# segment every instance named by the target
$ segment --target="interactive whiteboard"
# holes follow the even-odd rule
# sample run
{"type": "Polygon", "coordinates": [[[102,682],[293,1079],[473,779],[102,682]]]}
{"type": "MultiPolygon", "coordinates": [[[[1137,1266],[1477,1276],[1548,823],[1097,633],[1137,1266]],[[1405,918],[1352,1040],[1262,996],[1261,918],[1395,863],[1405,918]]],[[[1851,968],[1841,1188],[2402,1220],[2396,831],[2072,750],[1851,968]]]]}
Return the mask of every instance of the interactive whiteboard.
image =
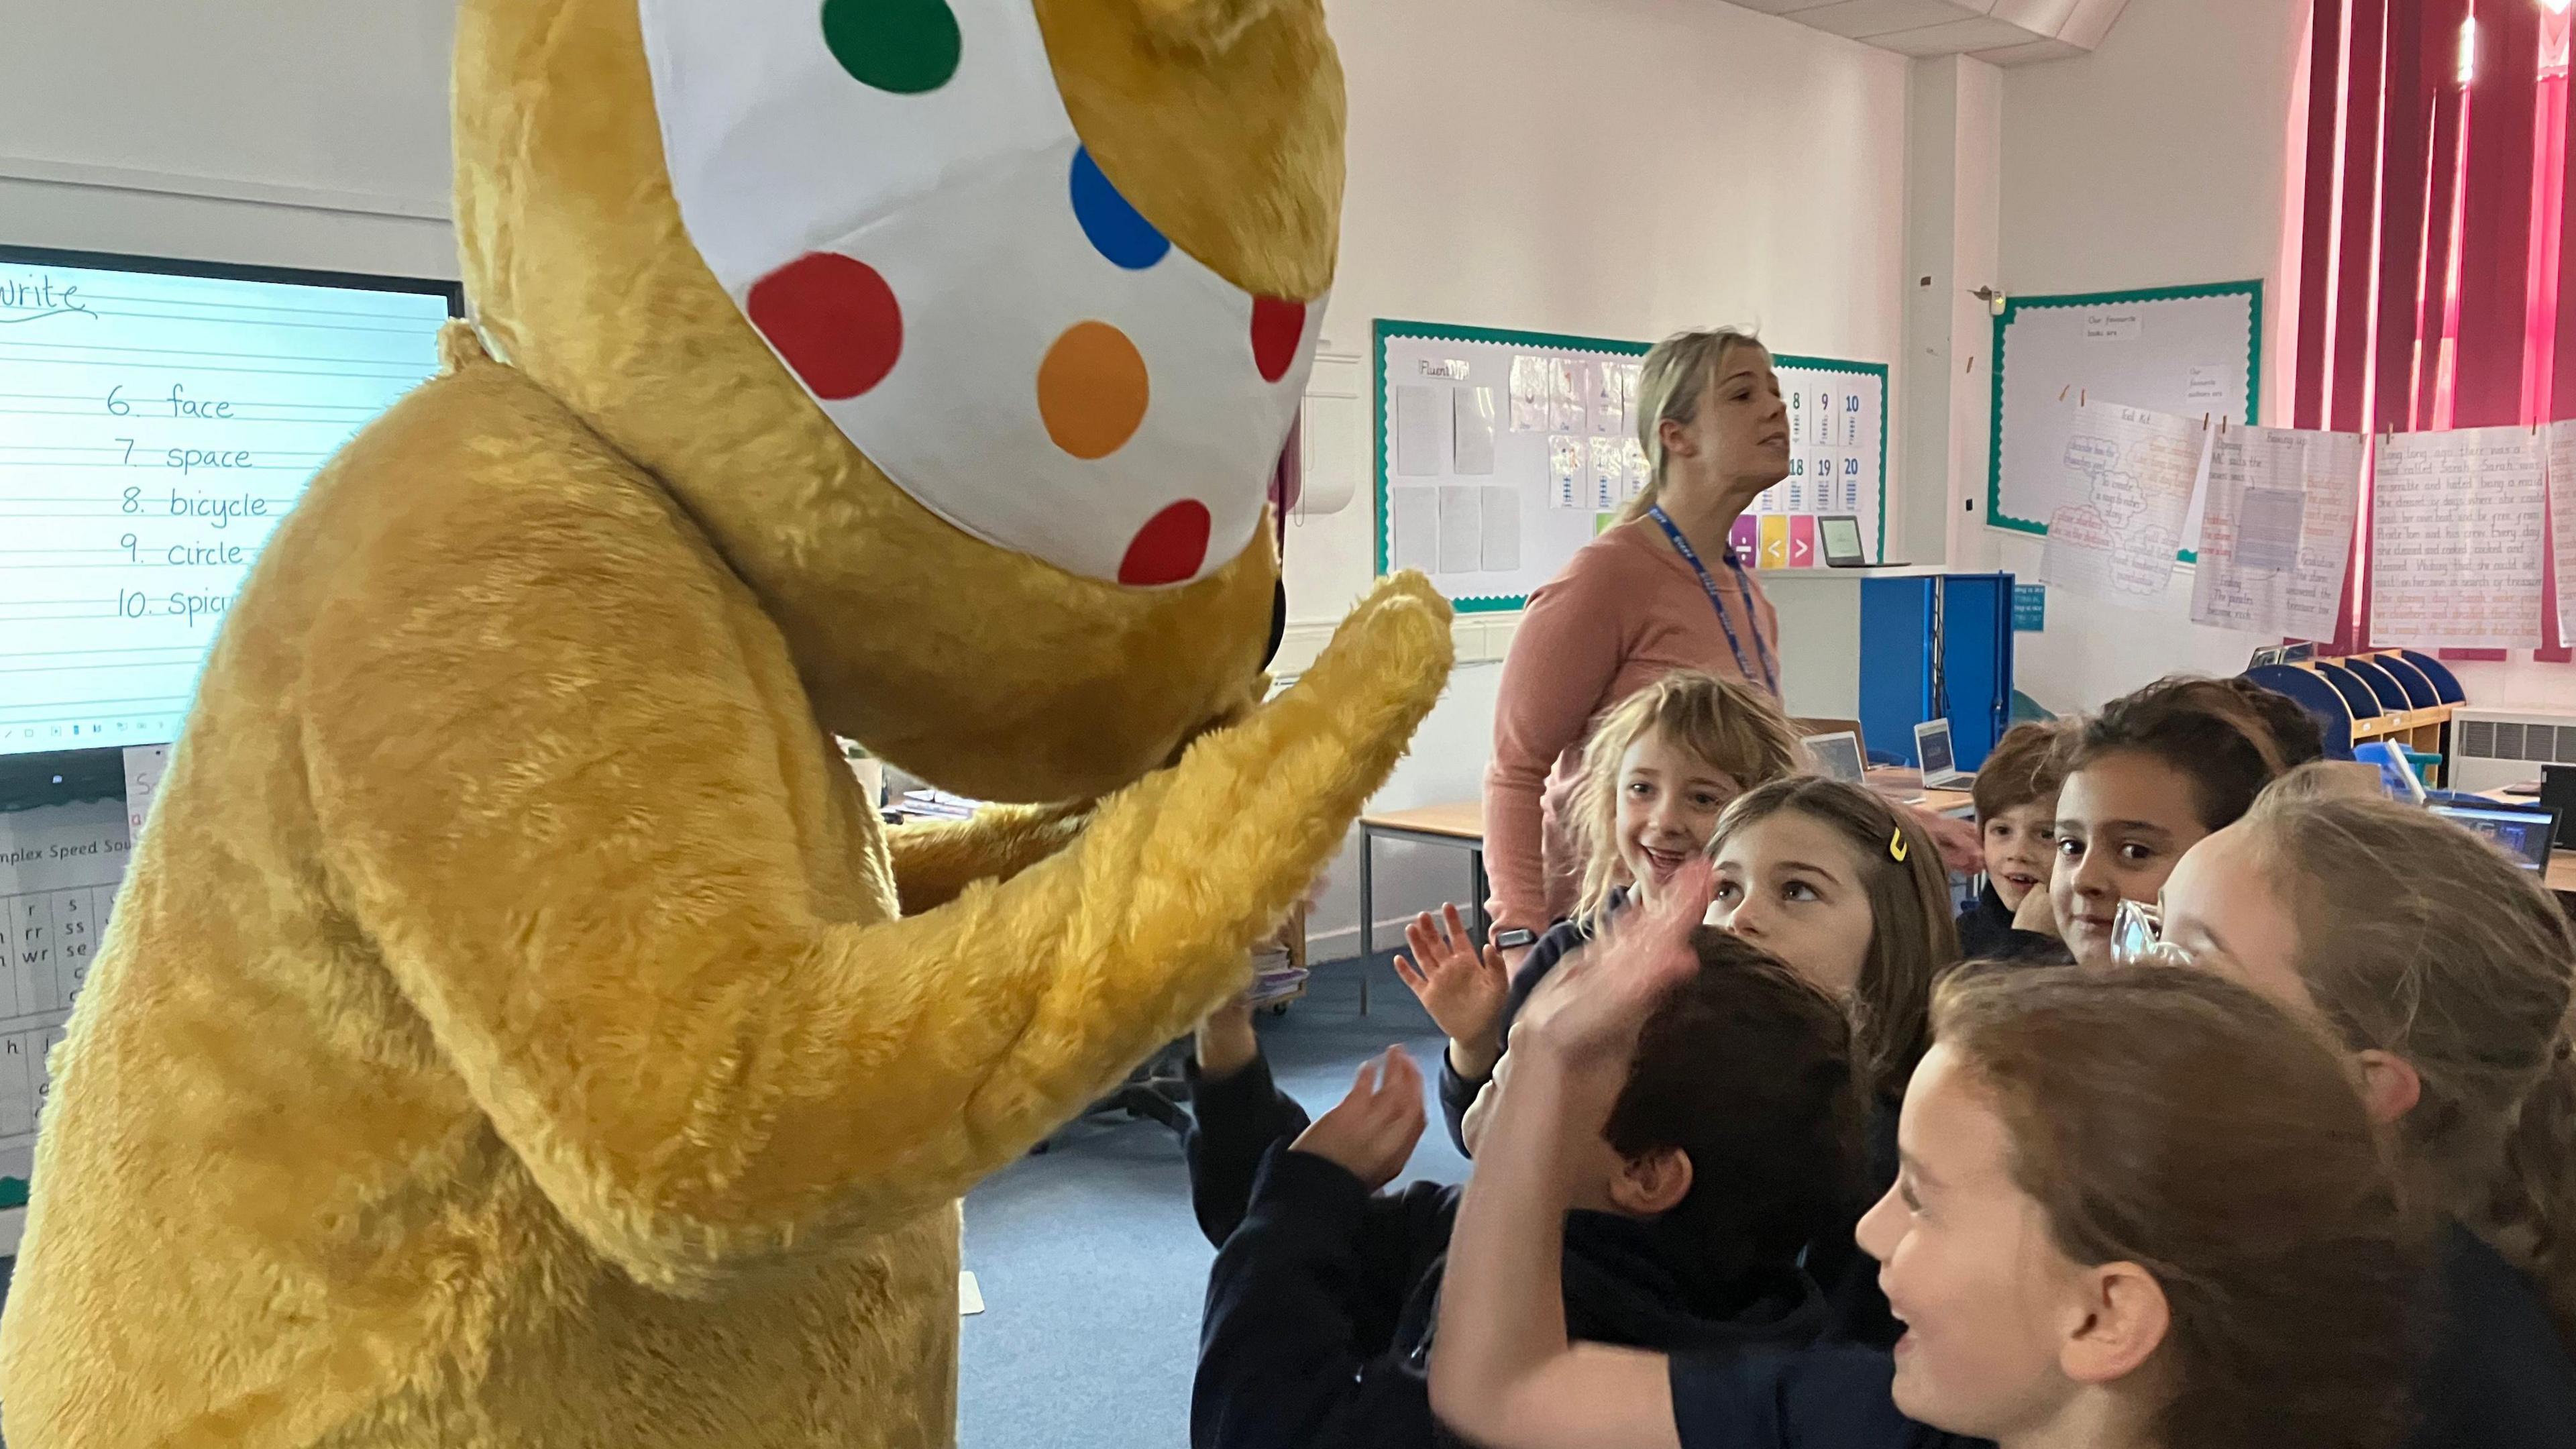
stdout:
{"type": "Polygon", "coordinates": [[[172,741],[179,734],[207,648],[258,552],[325,460],[389,404],[437,370],[436,331],[462,307],[455,284],[0,248],[0,755],[172,741]]]}

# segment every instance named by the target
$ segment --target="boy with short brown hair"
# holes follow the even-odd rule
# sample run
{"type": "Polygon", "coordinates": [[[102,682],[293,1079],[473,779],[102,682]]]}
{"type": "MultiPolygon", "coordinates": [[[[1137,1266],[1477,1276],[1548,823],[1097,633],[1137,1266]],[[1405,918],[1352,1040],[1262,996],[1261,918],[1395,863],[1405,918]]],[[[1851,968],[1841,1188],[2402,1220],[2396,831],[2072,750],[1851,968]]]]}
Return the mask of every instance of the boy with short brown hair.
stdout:
{"type": "Polygon", "coordinates": [[[2066,731],[2059,722],[2026,722],[2009,729],[1978,770],[1973,789],[1986,875],[1977,901],[1961,913],[1958,924],[1964,958],[1976,959],[2006,952],[2011,943],[2015,913],[2031,890],[2047,891],[2056,852],[2054,822],[2064,773],[2059,750],[2066,731]]]}

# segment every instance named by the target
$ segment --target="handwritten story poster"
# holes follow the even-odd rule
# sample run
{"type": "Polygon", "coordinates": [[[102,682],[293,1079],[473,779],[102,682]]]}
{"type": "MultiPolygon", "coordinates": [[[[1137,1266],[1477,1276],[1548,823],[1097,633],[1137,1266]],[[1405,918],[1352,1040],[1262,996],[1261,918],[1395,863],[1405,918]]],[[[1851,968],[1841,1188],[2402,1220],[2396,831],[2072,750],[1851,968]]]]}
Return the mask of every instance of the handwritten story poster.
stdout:
{"type": "Polygon", "coordinates": [[[2056,423],[2067,441],[2056,462],[2063,474],[2060,496],[2068,500],[2050,516],[2042,573],[2050,584],[2124,603],[2147,605],[2162,597],[2169,585],[2201,471],[2209,429],[2202,421],[2113,404],[2062,402],[2056,423]]]}
{"type": "Polygon", "coordinates": [[[2576,577],[2576,510],[2576,420],[2552,422],[2545,435],[2547,480],[2558,591],[2560,639],[2576,639],[2576,589],[2569,586],[2576,577]]]}
{"type": "Polygon", "coordinates": [[[2408,647],[2533,648],[2542,643],[2541,594],[2545,499],[2543,438],[2527,426],[2388,436],[2378,443],[2373,500],[2372,631],[2375,642],[2408,647]]]}
{"type": "Polygon", "coordinates": [[[2191,618],[2197,623],[2303,639],[2333,638],[2356,524],[2366,440],[2360,435],[2228,426],[2211,442],[2191,618]]]}

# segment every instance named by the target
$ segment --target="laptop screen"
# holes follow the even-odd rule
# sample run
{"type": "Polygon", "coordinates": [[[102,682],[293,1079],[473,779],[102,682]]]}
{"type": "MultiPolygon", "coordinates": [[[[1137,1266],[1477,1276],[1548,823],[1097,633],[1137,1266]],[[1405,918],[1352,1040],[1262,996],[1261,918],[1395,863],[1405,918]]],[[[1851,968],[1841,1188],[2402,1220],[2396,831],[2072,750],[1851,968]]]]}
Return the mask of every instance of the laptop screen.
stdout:
{"type": "Polygon", "coordinates": [[[2551,859],[2556,811],[2545,808],[2530,808],[2499,805],[2488,807],[2443,804],[2431,806],[2434,813],[2449,819],[2488,840],[2522,868],[2536,872],[2545,871],[2551,859]]]}
{"type": "Polygon", "coordinates": [[[1944,720],[1925,723],[1917,728],[1917,742],[1920,767],[1927,782],[1934,778],[1952,774],[1956,766],[1949,723],[1944,720]]]}
{"type": "Polygon", "coordinates": [[[1824,548],[1829,560],[1859,562],[1865,557],[1860,527],[1857,518],[1845,516],[1827,516],[1819,520],[1824,548]]]}
{"type": "Polygon", "coordinates": [[[1853,784],[1862,784],[1865,779],[1865,769],[1857,737],[1848,732],[1809,737],[1805,744],[1819,772],[1830,778],[1853,784]]]}

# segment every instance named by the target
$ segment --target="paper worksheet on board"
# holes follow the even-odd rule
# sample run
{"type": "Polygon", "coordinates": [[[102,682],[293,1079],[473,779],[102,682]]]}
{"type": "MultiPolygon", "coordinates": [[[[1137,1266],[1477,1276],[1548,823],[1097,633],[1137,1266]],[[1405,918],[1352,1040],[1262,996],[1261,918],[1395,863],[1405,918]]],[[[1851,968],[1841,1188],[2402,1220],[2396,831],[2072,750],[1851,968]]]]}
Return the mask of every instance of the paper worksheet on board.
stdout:
{"type": "Polygon", "coordinates": [[[2145,607],[2164,597],[2170,583],[2213,430],[2203,421],[2097,400],[2060,402],[2046,423],[2064,442],[2050,454],[2063,475],[2061,496],[2067,500],[2050,516],[2042,572],[2052,585],[2130,605],[2145,607]]]}
{"type": "Polygon", "coordinates": [[[2349,564],[2358,511],[2365,438],[2350,434],[2229,426],[2211,440],[2191,616],[2196,623],[2302,639],[2332,638],[2349,564]]]}
{"type": "Polygon", "coordinates": [[[2517,426],[2387,436],[2378,442],[2374,472],[2371,582],[2373,643],[2390,647],[2533,648],[2542,644],[2541,590],[2546,531],[2545,441],[2535,429],[2517,426]]]}
{"type": "Polygon", "coordinates": [[[2576,579],[2576,512],[2576,419],[2552,423],[2545,433],[2545,461],[2551,525],[2551,537],[2558,588],[2559,639],[2576,639],[2576,588],[2570,588],[2567,581],[2576,579]]]}

